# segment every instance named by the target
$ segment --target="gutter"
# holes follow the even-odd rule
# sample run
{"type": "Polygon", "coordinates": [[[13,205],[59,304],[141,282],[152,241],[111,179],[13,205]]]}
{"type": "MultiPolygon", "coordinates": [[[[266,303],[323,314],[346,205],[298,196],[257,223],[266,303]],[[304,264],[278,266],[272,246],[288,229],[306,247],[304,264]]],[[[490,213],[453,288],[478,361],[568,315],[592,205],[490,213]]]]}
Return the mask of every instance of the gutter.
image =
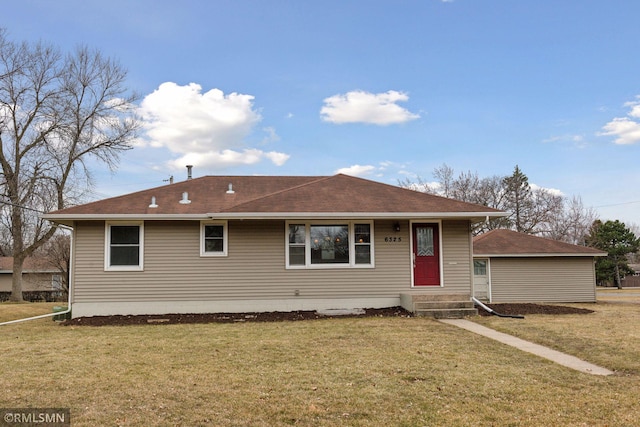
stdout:
{"type": "MultiPolygon", "coordinates": [[[[67,309],[63,311],[57,312],[49,313],[42,315],[26,318],[9,321],[0,323],[0,326],[18,323],[49,317],[68,314],[66,313],[71,313],[71,309],[72,281],[72,274],[69,274],[68,293],[68,302],[67,309]]],[[[71,238],[72,240],[70,246],[70,266],[69,268],[72,272],[73,258],[73,233],[71,233],[71,238]]]]}
{"type": "Polygon", "coordinates": [[[196,214],[151,214],[147,213],[129,214],[77,214],[73,215],[57,214],[45,214],[41,218],[60,224],[64,224],[68,222],[83,220],[99,220],[103,221],[130,220],[196,220],[219,219],[323,219],[359,219],[363,218],[372,219],[462,219],[483,220],[488,217],[502,217],[507,214],[500,212],[230,212],[226,211],[196,214]]]}
{"type": "Polygon", "coordinates": [[[472,297],[473,302],[491,314],[495,315],[499,317],[507,318],[511,318],[524,319],[525,317],[521,315],[511,315],[501,314],[496,312],[492,309],[484,304],[476,298],[472,297]]]}

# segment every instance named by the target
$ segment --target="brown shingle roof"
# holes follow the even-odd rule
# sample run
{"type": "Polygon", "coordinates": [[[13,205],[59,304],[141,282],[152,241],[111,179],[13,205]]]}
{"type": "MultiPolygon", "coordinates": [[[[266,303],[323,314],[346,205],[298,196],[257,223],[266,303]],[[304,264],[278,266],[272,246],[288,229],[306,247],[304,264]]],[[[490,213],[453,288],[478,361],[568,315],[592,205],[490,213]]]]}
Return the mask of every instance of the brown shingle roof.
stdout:
{"type": "Polygon", "coordinates": [[[496,229],[473,238],[473,246],[474,256],[478,256],[482,255],[487,256],[606,256],[606,253],[594,248],[576,245],[504,229],[496,229]]]}
{"type": "MultiPolygon", "coordinates": [[[[50,259],[35,257],[27,257],[23,264],[23,272],[57,272],[58,270],[52,263],[50,259]]],[[[13,257],[0,257],[0,271],[7,272],[13,272],[13,257]]]]}
{"type": "Polygon", "coordinates": [[[207,176],[82,205],[50,213],[46,217],[53,219],[67,219],[101,215],[111,216],[116,215],[144,216],[149,215],[194,215],[219,214],[216,216],[251,214],[312,213],[455,213],[482,216],[502,216],[501,211],[483,206],[449,199],[364,179],[339,174],[334,176],[317,177],[255,176],[207,176]],[[184,192],[188,193],[189,204],[179,204],[184,192]],[[154,196],[158,208],[148,207],[154,196]],[[231,183],[234,194],[226,193],[231,183]]]}

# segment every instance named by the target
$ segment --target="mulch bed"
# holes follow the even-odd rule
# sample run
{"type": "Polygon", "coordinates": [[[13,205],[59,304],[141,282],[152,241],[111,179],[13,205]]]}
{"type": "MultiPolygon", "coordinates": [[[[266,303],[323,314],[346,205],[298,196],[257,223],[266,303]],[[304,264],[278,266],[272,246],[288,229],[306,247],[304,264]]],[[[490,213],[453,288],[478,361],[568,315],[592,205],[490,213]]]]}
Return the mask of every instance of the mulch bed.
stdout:
{"type": "Polygon", "coordinates": [[[414,315],[401,307],[393,307],[378,309],[366,309],[364,314],[351,314],[331,316],[319,314],[315,311],[272,312],[250,313],[222,313],[200,314],[177,314],[155,315],[125,315],[82,317],[61,322],[66,326],[74,326],[81,325],[94,326],[117,325],[164,324],[224,323],[261,322],[288,321],[297,321],[336,317],[344,318],[355,317],[410,317],[414,315]]]}
{"type": "MultiPolygon", "coordinates": [[[[545,314],[555,315],[566,314],[586,314],[593,313],[593,310],[557,305],[545,305],[529,303],[497,303],[495,304],[485,304],[497,313],[509,315],[545,314]]],[[[492,314],[480,308],[478,310],[480,316],[492,316],[492,314]]]]}
{"type": "MultiPolygon", "coordinates": [[[[400,307],[392,307],[379,309],[366,309],[364,314],[354,314],[334,316],[319,314],[315,311],[274,312],[254,313],[227,313],[193,314],[141,315],[125,315],[82,317],[61,322],[64,326],[78,326],[82,325],[89,326],[159,324],[228,323],[257,322],[292,321],[311,320],[332,317],[413,317],[413,314],[400,307]]],[[[593,313],[592,310],[557,305],[519,304],[493,304],[487,305],[500,314],[518,315],[537,314],[584,314],[593,313]]],[[[491,314],[479,308],[479,314],[483,316],[491,316],[491,314]]]]}

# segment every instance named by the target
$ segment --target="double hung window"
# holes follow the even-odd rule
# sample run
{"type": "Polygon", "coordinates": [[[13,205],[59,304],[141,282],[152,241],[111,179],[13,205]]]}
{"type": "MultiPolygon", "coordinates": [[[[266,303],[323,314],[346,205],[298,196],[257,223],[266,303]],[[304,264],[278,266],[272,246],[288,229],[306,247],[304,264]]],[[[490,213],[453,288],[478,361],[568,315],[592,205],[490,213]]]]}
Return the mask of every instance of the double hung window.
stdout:
{"type": "Polygon", "coordinates": [[[203,222],[201,225],[200,239],[201,237],[200,249],[201,256],[226,256],[228,247],[227,238],[227,222],[203,222]]]}
{"type": "Polygon", "coordinates": [[[369,222],[317,222],[312,223],[287,223],[287,268],[355,267],[373,267],[373,225],[369,222]]]}
{"type": "Polygon", "coordinates": [[[105,270],[143,270],[143,222],[137,223],[106,223],[105,266],[105,270]]]}

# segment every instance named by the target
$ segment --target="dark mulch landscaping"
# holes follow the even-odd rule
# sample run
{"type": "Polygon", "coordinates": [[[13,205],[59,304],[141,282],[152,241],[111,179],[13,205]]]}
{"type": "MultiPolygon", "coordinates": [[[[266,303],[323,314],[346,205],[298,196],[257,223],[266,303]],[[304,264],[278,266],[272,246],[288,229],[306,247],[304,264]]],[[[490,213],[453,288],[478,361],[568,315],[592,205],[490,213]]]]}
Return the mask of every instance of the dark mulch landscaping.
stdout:
{"type": "MultiPolygon", "coordinates": [[[[308,320],[332,317],[413,317],[413,314],[400,307],[391,307],[379,309],[366,309],[363,314],[353,314],[334,316],[320,314],[314,311],[275,312],[253,313],[227,313],[193,314],[141,315],[126,315],[83,317],[61,322],[62,325],[71,326],[85,325],[90,326],[122,325],[158,324],[226,323],[255,322],[290,321],[308,320]]],[[[545,305],[524,303],[510,304],[486,304],[498,313],[512,315],[543,314],[584,314],[593,313],[592,310],[556,305],[545,305]]],[[[491,314],[479,308],[479,314],[483,316],[491,316],[491,314]]]]}
{"type": "MultiPolygon", "coordinates": [[[[485,304],[497,313],[509,315],[545,314],[557,315],[562,314],[586,314],[593,313],[593,310],[557,305],[545,305],[529,303],[497,303],[495,304],[485,304]]],[[[478,310],[480,315],[485,316],[491,316],[492,314],[480,308],[478,310]]]]}
{"type": "Polygon", "coordinates": [[[314,311],[274,312],[250,313],[222,313],[200,314],[177,314],[155,315],[125,315],[82,317],[62,322],[63,325],[70,326],[84,325],[93,326],[116,325],[163,324],[223,323],[256,322],[293,321],[308,320],[335,317],[410,317],[414,315],[401,307],[393,307],[378,309],[366,309],[364,314],[350,314],[333,316],[320,314],[314,311]]]}

